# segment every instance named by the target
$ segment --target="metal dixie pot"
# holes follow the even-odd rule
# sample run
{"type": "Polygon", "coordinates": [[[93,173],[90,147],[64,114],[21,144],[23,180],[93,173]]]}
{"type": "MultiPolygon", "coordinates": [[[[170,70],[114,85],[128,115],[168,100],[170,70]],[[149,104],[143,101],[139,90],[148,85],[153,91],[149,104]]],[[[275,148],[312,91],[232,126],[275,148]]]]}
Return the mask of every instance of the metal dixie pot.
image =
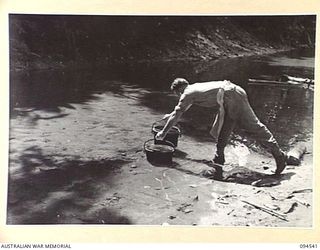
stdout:
{"type": "Polygon", "coordinates": [[[156,121],[156,122],[152,124],[152,132],[154,136],[154,143],[157,144],[166,144],[166,142],[170,142],[175,146],[173,147],[177,147],[178,143],[178,138],[181,137],[181,133],[180,129],[176,126],[173,126],[168,132],[164,139],[165,140],[157,140],[155,137],[157,133],[161,131],[164,127],[164,125],[157,124],[160,122],[158,121],[156,121]]]}
{"type": "Polygon", "coordinates": [[[172,163],[172,160],[175,149],[173,144],[169,141],[165,141],[166,144],[156,144],[154,143],[154,139],[148,139],[144,144],[144,150],[146,154],[147,160],[151,163],[165,164],[169,164],[172,163]]]}

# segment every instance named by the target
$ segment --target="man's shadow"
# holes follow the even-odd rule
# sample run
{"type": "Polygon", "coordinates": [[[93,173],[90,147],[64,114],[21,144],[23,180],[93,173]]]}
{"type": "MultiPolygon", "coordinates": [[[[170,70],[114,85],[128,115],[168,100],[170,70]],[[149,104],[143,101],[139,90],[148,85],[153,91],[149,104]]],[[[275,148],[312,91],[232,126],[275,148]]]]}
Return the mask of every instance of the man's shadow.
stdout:
{"type": "MultiPolygon", "coordinates": [[[[210,176],[207,176],[202,173],[197,173],[183,167],[182,165],[175,161],[170,164],[170,168],[174,168],[187,174],[215,180],[225,182],[236,183],[240,184],[251,185],[259,187],[270,187],[280,185],[282,181],[286,180],[290,180],[294,173],[286,173],[278,175],[272,174],[268,174],[255,171],[246,167],[235,165],[230,169],[230,166],[227,167],[231,170],[222,172],[222,178],[214,175],[210,176]]],[[[188,157],[187,153],[177,149],[175,150],[174,157],[194,162],[198,164],[203,164],[208,165],[209,169],[214,170],[218,168],[212,161],[200,159],[195,159],[188,157]]]]}

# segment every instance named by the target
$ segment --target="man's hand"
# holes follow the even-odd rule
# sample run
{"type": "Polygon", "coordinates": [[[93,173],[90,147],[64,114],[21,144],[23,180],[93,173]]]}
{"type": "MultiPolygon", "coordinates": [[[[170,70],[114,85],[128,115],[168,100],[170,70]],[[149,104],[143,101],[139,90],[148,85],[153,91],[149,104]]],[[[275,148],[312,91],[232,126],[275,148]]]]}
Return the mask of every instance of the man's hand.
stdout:
{"type": "Polygon", "coordinates": [[[159,131],[156,135],[156,137],[155,135],[156,140],[164,140],[165,135],[163,131],[159,131]]]}
{"type": "Polygon", "coordinates": [[[165,114],[162,119],[163,120],[164,120],[170,117],[171,116],[171,112],[170,114],[165,114]]]}

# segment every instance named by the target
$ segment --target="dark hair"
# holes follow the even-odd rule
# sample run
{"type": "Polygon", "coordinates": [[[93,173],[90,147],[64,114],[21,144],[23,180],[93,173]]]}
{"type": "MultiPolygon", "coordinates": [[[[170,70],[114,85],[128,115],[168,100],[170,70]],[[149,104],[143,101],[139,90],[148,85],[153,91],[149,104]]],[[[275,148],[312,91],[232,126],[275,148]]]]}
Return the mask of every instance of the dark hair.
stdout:
{"type": "Polygon", "coordinates": [[[189,85],[189,83],[186,79],[182,78],[176,78],[172,83],[170,89],[173,91],[181,87],[181,86],[188,85],[189,85]]]}

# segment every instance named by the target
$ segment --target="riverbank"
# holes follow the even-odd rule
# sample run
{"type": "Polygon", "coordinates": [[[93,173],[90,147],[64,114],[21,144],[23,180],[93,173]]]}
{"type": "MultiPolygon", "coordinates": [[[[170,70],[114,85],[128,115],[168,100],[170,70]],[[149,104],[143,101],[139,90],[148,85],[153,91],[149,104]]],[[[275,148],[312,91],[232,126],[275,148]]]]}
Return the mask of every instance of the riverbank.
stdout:
{"type": "Polygon", "coordinates": [[[303,47],[314,47],[315,20],[312,16],[264,17],[210,17],[174,16],[170,17],[162,16],[152,16],[148,17],[138,16],[119,17],[115,16],[67,16],[33,15],[10,15],[10,71],[46,69],[94,68],[114,63],[147,62],[185,61],[207,61],[226,58],[268,54],[303,47]]]}

